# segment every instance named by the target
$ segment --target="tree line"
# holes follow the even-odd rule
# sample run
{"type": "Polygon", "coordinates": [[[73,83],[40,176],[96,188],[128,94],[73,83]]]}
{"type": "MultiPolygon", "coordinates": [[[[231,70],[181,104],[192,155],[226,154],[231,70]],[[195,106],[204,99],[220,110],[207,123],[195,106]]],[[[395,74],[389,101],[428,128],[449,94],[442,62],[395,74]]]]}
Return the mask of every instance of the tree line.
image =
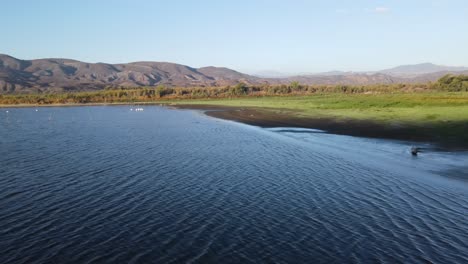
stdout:
{"type": "Polygon", "coordinates": [[[98,91],[84,92],[50,93],[22,94],[6,94],[0,95],[0,104],[75,104],[98,103],[148,102],[169,99],[187,99],[220,98],[251,96],[277,96],[300,95],[309,95],[321,93],[342,93],[346,94],[363,93],[390,93],[436,91],[446,91],[453,92],[468,91],[468,76],[464,75],[445,75],[436,82],[423,84],[386,84],[364,85],[303,85],[297,82],[292,82],[287,85],[249,85],[242,83],[233,86],[217,87],[196,87],[190,88],[168,87],[161,85],[154,87],[126,88],[123,87],[118,89],[110,88],[98,91]]]}

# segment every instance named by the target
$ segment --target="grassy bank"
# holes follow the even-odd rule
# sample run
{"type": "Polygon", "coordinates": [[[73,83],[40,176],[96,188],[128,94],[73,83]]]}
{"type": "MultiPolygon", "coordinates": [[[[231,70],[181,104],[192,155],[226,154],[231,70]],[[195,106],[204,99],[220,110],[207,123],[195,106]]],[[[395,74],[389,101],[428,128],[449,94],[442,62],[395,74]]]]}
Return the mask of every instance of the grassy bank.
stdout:
{"type": "Polygon", "coordinates": [[[446,76],[435,83],[420,85],[413,84],[409,85],[398,84],[392,85],[354,86],[304,86],[297,83],[278,86],[250,86],[239,84],[233,87],[189,88],[169,88],[165,87],[130,89],[104,90],[100,91],[58,94],[40,94],[0,95],[0,106],[80,105],[95,104],[144,104],[142,103],[155,104],[163,103],[168,104],[198,106],[215,106],[220,109],[230,106],[230,110],[215,116],[263,126],[299,126],[315,128],[346,134],[443,142],[468,147],[468,76],[446,76]],[[243,108],[251,109],[245,112],[243,108]]]}
{"type": "Polygon", "coordinates": [[[280,126],[303,127],[322,129],[333,133],[360,136],[421,141],[437,143],[451,149],[468,149],[468,93],[464,92],[452,93],[437,93],[397,94],[380,94],[376,95],[356,94],[349,95],[339,94],[324,94],[309,96],[240,98],[228,99],[185,100],[170,102],[173,104],[199,108],[209,108],[214,106],[218,108],[229,107],[226,111],[212,112],[211,116],[233,120],[255,125],[270,127],[280,126]]]}
{"type": "MultiPolygon", "coordinates": [[[[267,127],[287,126],[323,129],[332,133],[360,136],[421,141],[439,143],[444,147],[451,149],[468,149],[468,92],[426,92],[422,93],[398,93],[364,94],[324,93],[310,95],[266,96],[224,98],[185,99],[171,98],[148,101],[123,102],[67,103],[62,106],[83,105],[116,104],[165,104],[188,108],[207,109],[218,110],[207,114],[215,117],[238,121],[249,124],[267,127]]],[[[61,104],[46,104],[42,106],[58,106],[61,104]]],[[[37,106],[29,104],[24,104],[20,106],[37,106]]]]}
{"type": "Polygon", "coordinates": [[[289,112],[294,115],[306,117],[319,117],[350,118],[368,120],[375,120],[385,122],[435,122],[468,121],[468,93],[464,92],[455,93],[439,92],[432,93],[392,94],[319,94],[311,96],[265,97],[252,97],[225,99],[179,100],[170,101],[176,104],[209,105],[216,105],[242,107],[257,107],[270,109],[272,111],[289,112]]]}

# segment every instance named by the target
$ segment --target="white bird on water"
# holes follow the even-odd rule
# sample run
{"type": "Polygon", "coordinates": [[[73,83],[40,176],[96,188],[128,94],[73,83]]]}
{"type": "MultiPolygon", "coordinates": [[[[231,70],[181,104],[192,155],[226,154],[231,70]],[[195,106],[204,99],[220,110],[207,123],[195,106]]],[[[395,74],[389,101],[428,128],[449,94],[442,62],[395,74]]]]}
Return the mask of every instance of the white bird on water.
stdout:
{"type": "Polygon", "coordinates": [[[9,113],[8,109],[7,111],[6,109],[6,113],[9,113]]]}

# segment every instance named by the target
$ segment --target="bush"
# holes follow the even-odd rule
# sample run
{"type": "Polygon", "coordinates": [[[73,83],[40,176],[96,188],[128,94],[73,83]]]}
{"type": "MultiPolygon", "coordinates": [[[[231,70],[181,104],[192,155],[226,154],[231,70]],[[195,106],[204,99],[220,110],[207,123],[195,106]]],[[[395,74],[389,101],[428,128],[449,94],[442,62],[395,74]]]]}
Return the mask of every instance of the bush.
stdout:
{"type": "Polygon", "coordinates": [[[233,95],[238,96],[247,94],[248,90],[248,88],[246,84],[242,83],[238,83],[238,84],[234,86],[234,87],[230,89],[230,94],[233,95]]]}
{"type": "Polygon", "coordinates": [[[466,75],[454,75],[448,74],[439,79],[435,85],[438,89],[440,89],[448,91],[468,91],[468,76],[466,75]]]}
{"type": "Polygon", "coordinates": [[[161,85],[157,86],[157,87],[155,91],[156,96],[159,98],[163,97],[166,93],[166,87],[164,85],[161,85]]]}

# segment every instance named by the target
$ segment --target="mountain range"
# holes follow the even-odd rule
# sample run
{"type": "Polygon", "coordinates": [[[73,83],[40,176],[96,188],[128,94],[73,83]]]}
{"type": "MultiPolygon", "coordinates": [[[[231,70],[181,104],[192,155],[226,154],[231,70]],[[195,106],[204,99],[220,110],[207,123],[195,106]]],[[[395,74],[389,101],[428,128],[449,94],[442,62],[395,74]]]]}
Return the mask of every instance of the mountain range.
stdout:
{"type": "Polygon", "coordinates": [[[433,81],[448,73],[459,73],[468,74],[468,68],[435,65],[430,63],[400,66],[390,69],[374,72],[333,72],[273,78],[269,77],[260,77],[246,74],[230,69],[222,67],[209,67],[195,68],[179,64],[164,62],[151,62],[147,61],[119,64],[97,63],[90,63],[69,59],[49,59],[21,60],[8,55],[0,54],[0,93],[60,92],[67,91],[100,90],[109,87],[132,87],[164,85],[182,87],[202,87],[234,85],[240,82],[252,85],[269,84],[287,84],[295,80],[302,84],[333,85],[340,84],[357,85],[403,83],[418,83],[433,81]]]}

